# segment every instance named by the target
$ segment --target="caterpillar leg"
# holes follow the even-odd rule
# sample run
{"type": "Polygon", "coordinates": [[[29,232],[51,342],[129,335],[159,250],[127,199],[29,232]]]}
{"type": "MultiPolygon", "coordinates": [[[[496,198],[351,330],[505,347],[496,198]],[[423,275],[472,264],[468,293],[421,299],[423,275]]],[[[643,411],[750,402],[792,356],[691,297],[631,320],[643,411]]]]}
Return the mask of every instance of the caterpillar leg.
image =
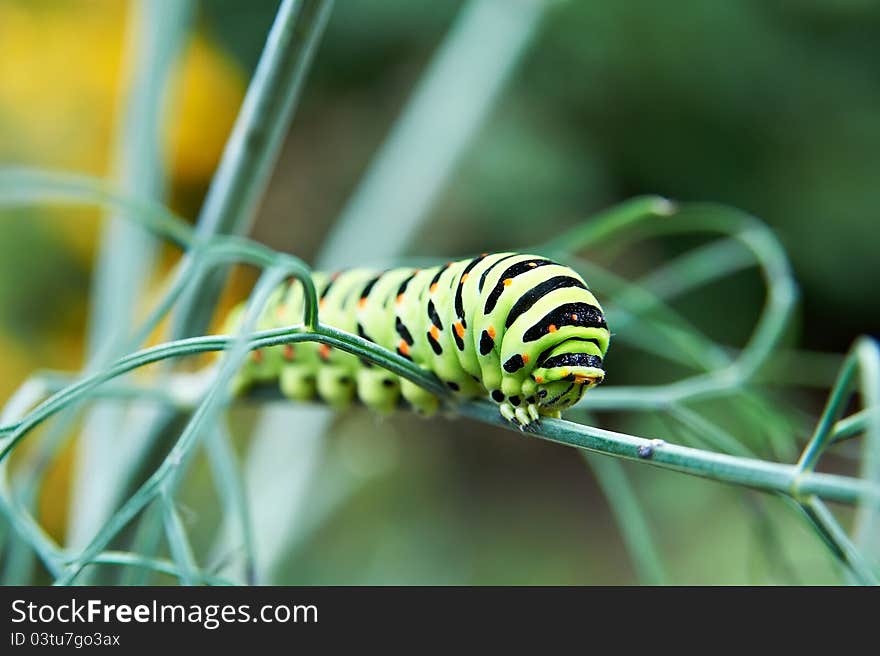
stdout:
{"type": "Polygon", "coordinates": [[[516,407],[510,400],[503,400],[499,405],[500,414],[508,421],[522,429],[526,429],[536,427],[540,422],[540,414],[538,408],[535,404],[531,403],[524,406],[520,405],[516,407]]]}
{"type": "Polygon", "coordinates": [[[533,403],[529,403],[526,407],[527,412],[532,421],[540,421],[540,415],[538,407],[533,403]]]}
{"type": "Polygon", "coordinates": [[[248,377],[251,381],[258,382],[269,382],[275,379],[278,374],[279,360],[280,360],[277,348],[269,347],[271,348],[259,349],[251,351],[246,366],[248,370],[248,377]]]}
{"type": "Polygon", "coordinates": [[[237,396],[243,394],[256,383],[263,383],[273,381],[278,375],[279,360],[275,351],[271,348],[254,350],[250,353],[247,360],[232,379],[230,387],[233,395],[237,396]]]}
{"type": "Polygon", "coordinates": [[[355,391],[355,380],[351,371],[345,367],[327,364],[318,369],[317,382],[317,390],[319,395],[327,404],[337,408],[344,408],[350,405],[354,397],[355,391]]]}
{"type": "Polygon", "coordinates": [[[239,371],[232,379],[230,386],[230,389],[233,396],[241,396],[246,392],[251,385],[251,382],[243,371],[239,371]]]}
{"type": "Polygon", "coordinates": [[[316,378],[312,367],[301,365],[286,365],[281,368],[279,383],[282,394],[288,398],[294,400],[305,401],[314,398],[316,391],[316,378]]]}
{"type": "Polygon", "coordinates": [[[412,407],[415,412],[424,416],[430,416],[436,413],[439,406],[439,401],[436,396],[407,380],[401,378],[400,385],[400,389],[404,398],[412,407]]]}
{"type": "Polygon", "coordinates": [[[368,407],[383,414],[390,414],[397,406],[400,396],[400,385],[398,381],[398,377],[382,369],[374,368],[369,369],[365,368],[357,371],[357,393],[360,400],[368,407]]]}

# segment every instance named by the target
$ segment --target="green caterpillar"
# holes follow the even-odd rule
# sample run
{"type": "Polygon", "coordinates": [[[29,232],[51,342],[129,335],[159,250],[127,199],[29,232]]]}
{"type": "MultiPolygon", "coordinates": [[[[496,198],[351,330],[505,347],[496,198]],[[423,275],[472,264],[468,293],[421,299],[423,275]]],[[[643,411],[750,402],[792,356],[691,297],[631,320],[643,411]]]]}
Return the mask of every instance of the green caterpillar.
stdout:
{"type": "MultiPolygon", "coordinates": [[[[315,273],[313,279],[319,298],[319,312],[322,323],[353,333],[406,357],[432,373],[463,399],[489,395],[506,419],[524,428],[544,416],[559,417],[560,411],[578,402],[586,390],[604,380],[603,361],[611,336],[600,306],[582,278],[570,268],[534,255],[511,253],[487,254],[426,269],[398,268],[382,272],[358,268],[334,274],[315,273]]],[[[440,403],[435,395],[381,368],[342,351],[312,342],[255,350],[235,381],[237,388],[278,380],[283,395],[304,401],[317,396],[335,407],[347,406],[357,396],[366,406],[388,413],[404,398],[418,413],[433,414],[440,403]]],[[[303,295],[299,281],[287,282],[274,291],[257,325],[262,330],[302,323],[303,295]]],[[[231,312],[225,332],[233,333],[241,318],[243,305],[231,312]]]]}

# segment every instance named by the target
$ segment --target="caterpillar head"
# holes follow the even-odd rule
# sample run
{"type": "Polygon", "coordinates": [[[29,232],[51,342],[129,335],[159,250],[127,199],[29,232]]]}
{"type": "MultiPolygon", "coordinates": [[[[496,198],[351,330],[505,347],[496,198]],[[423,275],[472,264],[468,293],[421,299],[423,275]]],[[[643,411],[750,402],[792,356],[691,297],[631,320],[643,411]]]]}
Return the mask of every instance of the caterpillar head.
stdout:
{"type": "Polygon", "coordinates": [[[542,355],[532,372],[532,377],[537,385],[535,396],[543,414],[555,413],[576,404],[588,389],[603,382],[605,374],[603,367],[602,351],[594,339],[571,338],[562,342],[542,355]]]}

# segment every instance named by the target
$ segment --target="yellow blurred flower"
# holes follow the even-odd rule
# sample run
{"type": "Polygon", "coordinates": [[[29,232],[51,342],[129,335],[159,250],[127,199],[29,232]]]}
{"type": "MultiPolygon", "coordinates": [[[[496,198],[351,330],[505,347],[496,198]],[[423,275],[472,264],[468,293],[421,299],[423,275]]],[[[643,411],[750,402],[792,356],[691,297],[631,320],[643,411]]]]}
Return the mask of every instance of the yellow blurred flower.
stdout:
{"type": "Polygon", "coordinates": [[[219,160],[243,96],[243,84],[240,70],[204,37],[196,36],[191,40],[173,85],[174,118],[167,123],[166,142],[170,171],[174,180],[183,184],[199,184],[210,178],[219,160]]]}
{"type": "Polygon", "coordinates": [[[0,157],[8,162],[73,169],[98,174],[104,173],[112,130],[112,114],[115,108],[118,89],[125,4],[116,2],[94,3],[95,11],[84,11],[74,3],[54,6],[7,2],[0,5],[0,40],[5,54],[0,60],[0,157]]]}
{"type": "MultiPolygon", "coordinates": [[[[6,0],[0,6],[0,43],[4,47],[0,63],[0,156],[1,163],[58,168],[101,175],[108,172],[120,93],[125,93],[127,81],[120,79],[128,3],[117,0],[96,0],[88,2],[29,3],[6,0]]],[[[189,187],[204,185],[213,173],[243,97],[244,83],[241,71],[208,37],[196,33],[185,49],[170,88],[164,149],[172,183],[189,187]]],[[[64,221],[62,228],[78,251],[90,258],[96,235],[98,213],[77,213],[76,220],[64,221]]]]}

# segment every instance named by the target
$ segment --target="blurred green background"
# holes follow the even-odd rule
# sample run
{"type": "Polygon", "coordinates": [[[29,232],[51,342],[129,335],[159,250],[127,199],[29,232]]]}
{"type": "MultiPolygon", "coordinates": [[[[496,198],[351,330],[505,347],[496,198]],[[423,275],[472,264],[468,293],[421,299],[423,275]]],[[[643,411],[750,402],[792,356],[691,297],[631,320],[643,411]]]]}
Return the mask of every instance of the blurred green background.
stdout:
{"type": "MultiPolygon", "coordinates": [[[[843,353],[858,334],[880,334],[880,301],[876,292],[880,153],[880,5],[864,0],[698,1],[674,2],[570,0],[551,3],[532,43],[409,250],[410,255],[446,257],[532,245],[633,194],[656,193],[677,199],[721,201],[744,209],[770,223],[787,249],[802,289],[801,320],[794,338],[803,349],[843,353]]],[[[577,452],[460,420],[421,420],[402,414],[384,421],[358,409],[337,418],[330,433],[332,464],[364,480],[284,557],[278,583],[629,583],[636,578],[605,500],[577,452]]],[[[341,0],[337,1],[252,238],[311,261],[463,4],[401,0],[341,0]]],[[[127,2],[0,1],[0,163],[48,166],[105,175],[120,93],[127,87],[120,68],[127,2]]],[[[627,466],[675,583],[820,583],[838,580],[820,541],[788,509],[764,497],[667,472],[627,466]]],[[[101,214],[45,209],[0,212],[0,398],[6,398],[36,368],[76,369],[81,366],[91,270],[101,214]]],[[[173,208],[187,218],[195,217],[278,5],[275,1],[205,0],[197,4],[196,31],[178,70],[166,141],[173,208]]],[[[696,324],[734,344],[741,343],[762,299],[756,279],[748,277],[683,306],[696,324]]],[[[69,458],[59,457],[40,505],[41,520],[60,538],[64,530],[69,458]]],[[[212,511],[206,475],[197,468],[186,485],[195,544],[210,545],[212,511]]],[[[635,383],[661,375],[659,362],[612,350],[613,383],[635,383]]],[[[663,433],[662,416],[608,417],[609,427],[663,433]]],[[[237,437],[244,450],[254,407],[234,410],[237,437]]],[[[797,393],[790,402],[815,415],[822,397],[797,393]]],[[[252,278],[244,273],[231,286],[228,303],[244,295],[252,278]]],[[[628,252],[625,266],[639,268],[640,252],[628,252]]],[[[168,267],[177,255],[169,248],[163,259],[168,267]]]]}

